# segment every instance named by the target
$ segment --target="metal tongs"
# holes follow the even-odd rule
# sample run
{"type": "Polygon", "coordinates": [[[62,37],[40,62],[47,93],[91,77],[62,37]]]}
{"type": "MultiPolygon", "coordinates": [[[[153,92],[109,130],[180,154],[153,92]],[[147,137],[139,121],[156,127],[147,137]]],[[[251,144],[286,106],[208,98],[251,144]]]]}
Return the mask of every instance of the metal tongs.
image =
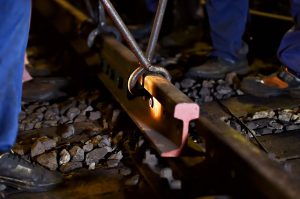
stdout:
{"type": "Polygon", "coordinates": [[[113,6],[109,0],[99,0],[99,3],[101,3],[108,14],[123,37],[138,60],[140,65],[130,76],[128,82],[128,90],[132,93],[140,77],[149,74],[156,74],[161,75],[165,78],[170,81],[171,77],[169,73],[165,68],[157,66],[153,66],[151,63],[159,35],[166,8],[167,0],[159,0],[159,2],[155,17],[154,22],[152,29],[151,34],[146,52],[146,57],[143,52],[140,48],[132,35],[113,6]]]}
{"type": "Polygon", "coordinates": [[[91,19],[96,23],[98,23],[98,26],[88,35],[87,44],[90,48],[94,45],[94,42],[97,36],[101,34],[111,34],[119,41],[121,40],[121,36],[117,29],[116,28],[111,26],[107,25],[107,19],[106,21],[105,11],[101,2],[99,0],[98,4],[97,13],[95,13],[92,9],[92,5],[91,5],[89,0],[85,0],[86,6],[90,15],[91,19]]]}

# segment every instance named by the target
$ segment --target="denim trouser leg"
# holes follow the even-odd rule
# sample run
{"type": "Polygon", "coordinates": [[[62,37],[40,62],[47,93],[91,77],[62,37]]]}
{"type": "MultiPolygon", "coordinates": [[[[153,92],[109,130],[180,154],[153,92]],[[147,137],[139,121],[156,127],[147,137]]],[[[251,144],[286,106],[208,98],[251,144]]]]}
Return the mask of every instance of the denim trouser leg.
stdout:
{"type": "Polygon", "coordinates": [[[279,47],[278,52],[278,57],[282,64],[286,66],[299,74],[300,74],[300,0],[291,0],[291,11],[292,15],[294,18],[295,22],[295,26],[288,31],[284,36],[279,47]]]}
{"type": "Polygon", "coordinates": [[[245,58],[248,51],[247,45],[243,42],[242,37],[244,33],[248,16],[248,12],[249,6],[248,0],[206,0],[206,6],[207,10],[210,24],[211,32],[211,36],[214,49],[211,56],[215,56],[235,61],[241,59],[245,58]]]}
{"type": "Polygon", "coordinates": [[[24,55],[27,43],[30,19],[31,5],[31,0],[0,0],[0,74],[0,151],[6,151],[10,149],[14,143],[18,132],[18,117],[21,105],[22,85],[22,75],[24,60],[24,55]]]}
{"type": "Polygon", "coordinates": [[[145,0],[146,6],[149,12],[155,13],[153,12],[155,12],[157,8],[157,4],[158,0],[145,0]]]}

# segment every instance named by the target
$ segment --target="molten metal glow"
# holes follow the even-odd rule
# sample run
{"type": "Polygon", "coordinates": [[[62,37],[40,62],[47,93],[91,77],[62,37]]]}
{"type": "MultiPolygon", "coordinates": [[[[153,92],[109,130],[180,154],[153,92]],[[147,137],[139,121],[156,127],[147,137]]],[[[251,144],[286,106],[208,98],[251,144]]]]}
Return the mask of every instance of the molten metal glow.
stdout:
{"type": "Polygon", "coordinates": [[[152,106],[150,110],[151,112],[151,114],[155,120],[159,120],[161,118],[162,114],[162,106],[161,104],[156,98],[152,97],[153,101],[152,99],[152,106]]]}

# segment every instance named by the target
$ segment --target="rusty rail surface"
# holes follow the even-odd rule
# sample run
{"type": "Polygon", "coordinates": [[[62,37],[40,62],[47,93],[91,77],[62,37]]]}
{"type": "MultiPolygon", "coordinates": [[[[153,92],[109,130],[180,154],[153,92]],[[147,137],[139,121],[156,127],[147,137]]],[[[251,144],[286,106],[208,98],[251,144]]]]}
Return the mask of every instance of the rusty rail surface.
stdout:
{"type": "MultiPolygon", "coordinates": [[[[99,55],[89,53],[85,40],[75,34],[76,28],[80,25],[87,23],[88,19],[83,13],[64,0],[50,0],[46,1],[35,1],[34,6],[38,11],[52,22],[59,32],[65,34],[79,54],[85,55],[86,63],[99,67],[100,59],[102,63],[102,71],[97,75],[99,77],[128,114],[153,143],[161,155],[168,157],[173,156],[177,156],[182,148],[187,138],[186,128],[190,120],[196,118],[199,112],[198,107],[190,99],[161,77],[150,76],[145,79],[143,87],[148,94],[141,97],[133,97],[129,95],[126,85],[128,77],[134,69],[138,66],[137,59],[129,49],[119,42],[110,37],[103,37],[99,55]],[[189,117],[183,114],[187,110],[189,117]]],[[[267,155],[259,150],[241,135],[221,121],[215,118],[206,118],[202,117],[196,120],[196,125],[198,130],[198,134],[206,138],[208,154],[212,157],[216,154],[221,154],[224,159],[224,164],[231,164],[234,170],[240,173],[255,187],[262,193],[269,198],[297,198],[300,194],[300,184],[289,176],[278,163],[268,158],[267,155]],[[227,158],[232,161],[226,162],[227,158]]]]}

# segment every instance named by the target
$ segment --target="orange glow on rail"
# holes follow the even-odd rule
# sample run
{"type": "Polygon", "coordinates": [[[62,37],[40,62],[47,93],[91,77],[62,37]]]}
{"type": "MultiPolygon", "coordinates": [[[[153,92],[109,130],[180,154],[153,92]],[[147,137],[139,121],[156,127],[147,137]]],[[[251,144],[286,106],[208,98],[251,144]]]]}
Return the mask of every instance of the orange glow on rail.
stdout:
{"type": "Polygon", "coordinates": [[[152,117],[156,120],[159,120],[161,118],[163,110],[162,112],[162,106],[161,104],[156,98],[152,97],[152,107],[150,104],[150,109],[152,117]]]}

